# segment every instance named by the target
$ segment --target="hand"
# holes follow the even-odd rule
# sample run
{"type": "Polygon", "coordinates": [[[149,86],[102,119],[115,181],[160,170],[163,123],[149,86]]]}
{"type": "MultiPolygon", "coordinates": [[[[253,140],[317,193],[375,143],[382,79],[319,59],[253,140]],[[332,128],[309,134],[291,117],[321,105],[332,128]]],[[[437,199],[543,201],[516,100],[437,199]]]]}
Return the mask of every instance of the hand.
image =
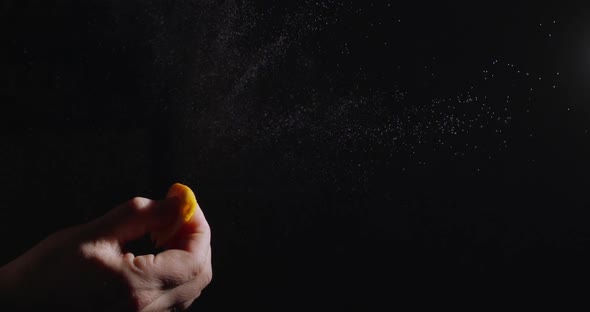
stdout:
{"type": "Polygon", "coordinates": [[[153,231],[161,229],[174,222],[175,210],[169,206],[175,203],[169,199],[158,201],[145,198],[134,198],[93,221],[56,232],[22,255],[0,269],[0,302],[10,302],[18,310],[41,308],[45,310],[53,309],[83,311],[167,311],[188,308],[212,279],[210,236],[210,228],[200,207],[174,238],[165,246],[166,250],[156,254],[136,255],[125,251],[125,244],[138,239],[153,231]]]}

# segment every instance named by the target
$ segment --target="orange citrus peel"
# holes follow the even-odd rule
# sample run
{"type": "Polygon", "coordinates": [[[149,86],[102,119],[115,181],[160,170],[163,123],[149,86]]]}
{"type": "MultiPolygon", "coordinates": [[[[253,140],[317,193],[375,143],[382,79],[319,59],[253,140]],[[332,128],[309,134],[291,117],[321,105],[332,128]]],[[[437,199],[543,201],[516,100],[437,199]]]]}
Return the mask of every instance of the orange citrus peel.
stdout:
{"type": "Polygon", "coordinates": [[[174,183],[169,189],[166,196],[167,199],[172,198],[176,199],[174,207],[178,213],[174,222],[171,226],[161,230],[153,232],[151,236],[153,242],[154,241],[157,248],[161,247],[165,244],[179,231],[183,224],[189,221],[192,217],[198,206],[194,193],[188,186],[180,183],[174,183]]]}

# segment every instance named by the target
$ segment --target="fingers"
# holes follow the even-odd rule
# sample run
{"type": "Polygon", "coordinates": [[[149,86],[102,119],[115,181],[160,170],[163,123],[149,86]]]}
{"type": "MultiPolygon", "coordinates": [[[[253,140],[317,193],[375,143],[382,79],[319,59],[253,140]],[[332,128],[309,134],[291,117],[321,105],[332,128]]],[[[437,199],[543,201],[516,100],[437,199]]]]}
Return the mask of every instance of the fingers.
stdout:
{"type": "Polygon", "coordinates": [[[211,260],[210,229],[200,208],[185,230],[192,233],[176,241],[178,245],[184,247],[183,249],[170,249],[154,255],[145,255],[132,258],[128,262],[140,273],[145,276],[150,276],[150,279],[163,293],[154,304],[157,308],[165,309],[178,303],[190,301],[198,297],[203,289],[211,282],[213,274],[211,260]]]}
{"type": "Polygon", "coordinates": [[[207,287],[211,280],[209,275],[205,274],[201,274],[197,277],[190,281],[179,285],[173,288],[163,291],[162,294],[149,306],[155,310],[162,311],[168,310],[175,311],[182,311],[188,309],[193,302],[200,296],[203,290],[207,287]]]}
{"type": "Polygon", "coordinates": [[[105,238],[116,240],[121,243],[129,242],[140,238],[149,232],[163,228],[167,226],[173,222],[177,214],[176,207],[174,203],[175,199],[171,198],[158,201],[140,197],[136,197],[122,204],[108,212],[108,213],[94,222],[94,226],[97,227],[99,232],[106,236],[105,238]]]}
{"type": "Polygon", "coordinates": [[[183,302],[181,309],[187,309],[201,293],[211,282],[213,277],[211,239],[211,232],[210,227],[201,208],[197,206],[197,209],[193,216],[186,225],[183,230],[185,235],[180,237],[176,242],[179,248],[188,252],[197,263],[197,268],[199,272],[194,279],[168,292],[166,296],[170,302],[183,302]]]}
{"type": "Polygon", "coordinates": [[[209,246],[200,253],[200,256],[181,250],[174,249],[165,251],[155,256],[153,260],[152,273],[159,282],[163,289],[171,289],[183,284],[190,283],[196,280],[208,285],[212,278],[211,254],[209,246]]]}
{"type": "Polygon", "coordinates": [[[206,285],[199,285],[188,283],[178,287],[162,296],[162,301],[169,306],[175,308],[179,311],[183,311],[189,308],[192,304],[201,294],[206,285]]]}
{"type": "Polygon", "coordinates": [[[184,311],[188,309],[192,304],[199,296],[198,293],[194,298],[183,302],[175,301],[174,298],[167,296],[162,296],[160,297],[144,309],[140,309],[144,312],[160,312],[164,311],[175,312],[184,311]]]}
{"type": "Polygon", "coordinates": [[[210,227],[205,217],[202,209],[198,205],[197,208],[191,219],[183,225],[175,236],[164,246],[168,249],[179,249],[187,251],[194,254],[197,257],[202,257],[202,252],[210,249],[211,233],[210,227]]]}
{"type": "MultiPolygon", "coordinates": [[[[190,304],[195,298],[199,297],[202,291],[212,281],[211,251],[208,247],[204,258],[197,258],[192,254],[186,251],[174,249],[175,250],[168,250],[157,255],[144,255],[127,259],[130,269],[128,272],[139,278],[143,281],[142,291],[150,293],[150,297],[154,297],[154,293],[157,293],[155,300],[149,303],[149,311],[163,311],[172,307],[182,307],[184,302],[190,304]]],[[[130,278],[131,281],[137,278],[130,278]]]]}
{"type": "MultiPolygon", "coordinates": [[[[211,251],[211,230],[202,210],[198,207],[190,220],[182,226],[179,232],[171,241],[168,249],[155,255],[151,254],[138,256],[128,253],[119,256],[120,272],[127,276],[127,280],[132,283],[136,283],[141,287],[129,286],[139,292],[149,294],[139,305],[157,311],[164,311],[173,307],[186,309],[201,292],[212,280],[211,251]]],[[[174,206],[174,202],[169,200],[156,201],[144,198],[136,198],[114,209],[99,220],[96,224],[103,229],[107,237],[111,237],[121,243],[127,242],[141,237],[150,232],[171,224],[176,216],[176,212],[169,206],[174,206]]]]}

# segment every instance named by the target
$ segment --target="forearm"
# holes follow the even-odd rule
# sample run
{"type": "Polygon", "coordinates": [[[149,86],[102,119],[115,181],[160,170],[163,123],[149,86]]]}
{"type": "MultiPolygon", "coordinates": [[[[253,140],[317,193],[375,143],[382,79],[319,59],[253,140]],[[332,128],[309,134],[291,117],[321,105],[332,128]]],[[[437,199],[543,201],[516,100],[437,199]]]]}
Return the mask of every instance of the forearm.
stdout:
{"type": "Polygon", "coordinates": [[[21,300],[23,290],[22,290],[22,284],[23,280],[18,276],[20,275],[18,265],[15,260],[1,267],[0,268],[0,301],[3,304],[2,309],[6,308],[6,305],[11,308],[22,309],[22,307],[19,308],[19,303],[21,300]]]}
{"type": "Polygon", "coordinates": [[[41,291],[39,291],[39,284],[43,282],[43,277],[36,273],[34,269],[38,267],[43,261],[43,257],[38,257],[36,248],[33,248],[0,268],[0,301],[2,304],[0,310],[4,310],[5,304],[17,311],[29,310],[33,310],[40,306],[41,299],[46,295],[41,291]],[[42,258],[40,262],[37,258],[42,258]]]}
{"type": "Polygon", "coordinates": [[[56,232],[11,262],[0,268],[0,311],[28,311],[45,310],[68,311],[79,311],[100,306],[107,296],[100,296],[102,291],[106,293],[115,287],[104,289],[104,285],[97,282],[112,278],[113,274],[99,263],[92,263],[87,259],[81,256],[78,245],[72,242],[70,238],[78,238],[83,236],[73,228],[56,232]]]}

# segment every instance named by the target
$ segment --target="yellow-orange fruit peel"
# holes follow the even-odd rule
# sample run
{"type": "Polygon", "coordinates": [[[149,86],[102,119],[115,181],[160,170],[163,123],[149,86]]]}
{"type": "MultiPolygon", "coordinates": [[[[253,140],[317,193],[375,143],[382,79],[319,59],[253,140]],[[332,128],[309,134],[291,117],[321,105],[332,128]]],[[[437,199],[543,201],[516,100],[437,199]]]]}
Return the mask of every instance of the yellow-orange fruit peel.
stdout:
{"type": "Polygon", "coordinates": [[[160,247],[170,240],[174,236],[184,223],[188,222],[192,217],[198,206],[194,192],[186,185],[179,183],[174,183],[169,189],[165,198],[176,198],[175,205],[174,206],[178,213],[176,219],[171,226],[165,229],[158,231],[152,233],[152,239],[155,243],[156,247],[160,247]]]}

